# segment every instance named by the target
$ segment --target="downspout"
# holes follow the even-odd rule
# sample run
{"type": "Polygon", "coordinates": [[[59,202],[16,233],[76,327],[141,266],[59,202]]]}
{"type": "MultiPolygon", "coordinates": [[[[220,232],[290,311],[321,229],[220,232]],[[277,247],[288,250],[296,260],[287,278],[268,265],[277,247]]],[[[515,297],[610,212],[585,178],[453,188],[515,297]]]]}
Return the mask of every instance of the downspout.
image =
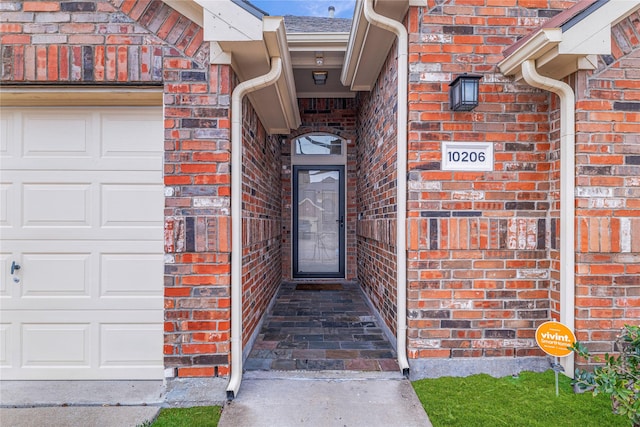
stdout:
{"type": "Polygon", "coordinates": [[[408,36],[407,31],[403,24],[375,12],[373,8],[373,0],[364,0],[364,15],[366,20],[373,25],[394,33],[397,37],[398,61],[397,82],[397,172],[397,216],[396,233],[397,263],[396,279],[397,285],[397,351],[399,367],[405,376],[409,377],[409,365],[407,357],[407,261],[406,234],[407,202],[407,124],[408,116],[407,112],[408,70],[408,36]]]}
{"type": "Polygon", "coordinates": [[[232,93],[231,120],[231,217],[232,221],[231,238],[232,242],[231,251],[231,375],[227,390],[227,398],[232,399],[237,395],[242,379],[243,354],[242,349],[243,334],[242,313],[242,168],[242,100],[245,95],[273,84],[278,80],[282,72],[282,62],[280,57],[271,57],[271,70],[264,75],[256,77],[239,84],[232,93]]]}
{"type": "MultiPolygon", "coordinates": [[[[560,176],[560,295],[560,321],[573,331],[575,327],[575,216],[575,96],[571,87],[566,83],[543,76],[537,72],[535,60],[530,59],[523,62],[521,67],[524,80],[531,86],[552,92],[558,95],[560,99],[560,137],[561,153],[560,176]]],[[[566,375],[573,377],[574,369],[574,356],[572,352],[569,356],[561,359],[566,375]]]]}

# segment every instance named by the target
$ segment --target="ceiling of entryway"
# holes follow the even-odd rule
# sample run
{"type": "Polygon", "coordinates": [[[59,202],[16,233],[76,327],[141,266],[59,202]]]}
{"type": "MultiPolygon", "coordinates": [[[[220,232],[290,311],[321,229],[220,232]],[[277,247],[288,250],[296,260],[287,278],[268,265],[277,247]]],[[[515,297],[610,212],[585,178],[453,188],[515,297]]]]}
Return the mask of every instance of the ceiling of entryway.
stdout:
{"type": "MultiPolygon", "coordinates": [[[[267,132],[271,134],[286,134],[300,125],[300,119],[296,98],[332,98],[354,97],[358,91],[371,90],[395,40],[395,35],[389,31],[370,24],[364,17],[363,0],[357,0],[353,20],[325,17],[270,17],[246,0],[162,0],[176,10],[203,27],[205,40],[211,43],[210,60],[212,64],[230,64],[241,82],[265,75],[272,67],[272,58],[281,57],[283,70],[277,83],[247,94],[267,132]],[[327,80],[325,85],[315,84],[312,74],[314,70],[327,72],[327,80]]],[[[374,8],[377,13],[395,20],[401,20],[407,12],[410,0],[375,0],[374,8]]]]}

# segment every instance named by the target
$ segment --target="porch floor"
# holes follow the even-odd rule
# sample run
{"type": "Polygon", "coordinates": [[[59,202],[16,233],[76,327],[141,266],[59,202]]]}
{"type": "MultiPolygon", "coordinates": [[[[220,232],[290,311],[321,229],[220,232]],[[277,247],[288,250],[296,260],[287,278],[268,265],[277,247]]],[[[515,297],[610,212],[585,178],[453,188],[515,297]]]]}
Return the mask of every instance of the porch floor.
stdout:
{"type": "Polygon", "coordinates": [[[369,371],[399,371],[396,354],[366,302],[362,293],[355,283],[341,282],[341,290],[317,290],[296,290],[296,283],[284,282],[279,289],[274,306],[267,316],[257,339],[244,365],[244,369],[249,371],[264,370],[346,370],[369,371]]]}

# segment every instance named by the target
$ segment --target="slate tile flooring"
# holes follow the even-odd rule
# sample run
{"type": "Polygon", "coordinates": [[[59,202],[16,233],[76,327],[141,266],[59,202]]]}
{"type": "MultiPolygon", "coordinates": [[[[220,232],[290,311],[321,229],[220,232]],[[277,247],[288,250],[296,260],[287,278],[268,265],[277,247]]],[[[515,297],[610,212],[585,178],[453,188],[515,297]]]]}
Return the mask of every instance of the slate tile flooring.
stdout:
{"type": "Polygon", "coordinates": [[[342,290],[296,290],[296,283],[284,282],[279,289],[272,311],[268,314],[257,339],[244,365],[245,370],[346,370],[369,371],[397,371],[396,353],[384,334],[366,302],[356,283],[343,283],[342,290]]]}

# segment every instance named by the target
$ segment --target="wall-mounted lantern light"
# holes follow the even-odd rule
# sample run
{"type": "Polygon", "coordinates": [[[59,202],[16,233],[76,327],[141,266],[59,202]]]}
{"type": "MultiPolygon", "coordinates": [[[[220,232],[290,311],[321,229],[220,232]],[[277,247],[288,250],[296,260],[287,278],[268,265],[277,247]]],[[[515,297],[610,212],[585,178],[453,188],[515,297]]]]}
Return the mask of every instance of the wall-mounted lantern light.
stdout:
{"type": "Polygon", "coordinates": [[[313,71],[312,74],[315,85],[325,85],[328,76],[328,72],[326,71],[313,71]]]}
{"type": "Polygon", "coordinates": [[[469,75],[465,73],[457,77],[454,81],[449,84],[450,109],[456,111],[472,111],[478,104],[479,80],[483,77],[476,75],[469,75]]]}

